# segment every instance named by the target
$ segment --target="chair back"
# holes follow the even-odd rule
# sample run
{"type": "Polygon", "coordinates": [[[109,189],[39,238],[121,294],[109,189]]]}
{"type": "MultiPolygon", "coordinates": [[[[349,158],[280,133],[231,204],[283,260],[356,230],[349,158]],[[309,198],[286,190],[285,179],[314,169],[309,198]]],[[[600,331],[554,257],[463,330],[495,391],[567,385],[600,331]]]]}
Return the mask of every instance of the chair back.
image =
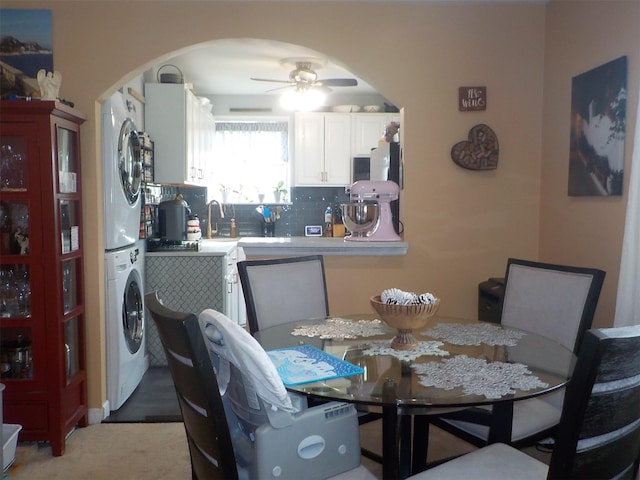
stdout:
{"type": "Polygon", "coordinates": [[[594,330],[590,330],[585,333],[574,374],[566,390],[564,406],[549,467],[549,479],[585,478],[610,479],[637,479],[640,456],[640,325],[635,326],[594,330]]]}
{"type": "Polygon", "coordinates": [[[555,340],[576,353],[578,352],[585,331],[591,327],[595,311],[606,272],[596,269],[550,264],[510,258],[507,263],[505,279],[505,290],[502,306],[501,321],[503,325],[517,328],[539,334],[555,340]]]}
{"type": "Polygon", "coordinates": [[[227,418],[235,450],[237,466],[240,476],[258,480],[275,478],[321,480],[358,467],[360,463],[360,451],[357,413],[353,405],[340,402],[330,402],[307,409],[306,397],[287,392],[275,366],[258,342],[244,329],[223,314],[207,308],[199,316],[200,327],[219,379],[219,384],[227,410],[227,418]]]}
{"type": "Polygon", "coordinates": [[[238,261],[238,269],[244,294],[249,328],[252,334],[261,329],[307,318],[328,316],[329,312],[323,257],[319,255],[259,260],[238,261]]]}
{"type": "Polygon", "coordinates": [[[218,387],[217,379],[201,331],[197,317],[193,314],[172,311],[162,304],[156,292],[145,295],[145,303],[157,328],[175,387],[185,427],[189,448],[192,471],[192,478],[202,480],[214,478],[234,479],[238,478],[235,456],[223,403],[218,387]]]}

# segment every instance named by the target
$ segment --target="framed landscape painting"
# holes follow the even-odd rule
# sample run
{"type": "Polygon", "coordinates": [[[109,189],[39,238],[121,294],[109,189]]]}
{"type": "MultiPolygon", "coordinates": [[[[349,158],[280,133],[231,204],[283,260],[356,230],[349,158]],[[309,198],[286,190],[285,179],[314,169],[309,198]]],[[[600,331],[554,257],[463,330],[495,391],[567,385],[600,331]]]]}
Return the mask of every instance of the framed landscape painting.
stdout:
{"type": "Polygon", "coordinates": [[[599,196],[622,195],[624,156],[624,149],[626,125],[627,71],[627,57],[624,56],[572,78],[570,147],[568,194],[572,196],[599,196]]]}
{"type": "Polygon", "coordinates": [[[39,97],[40,91],[37,80],[37,73],[40,69],[44,69],[48,72],[53,72],[52,25],[52,15],[50,10],[44,10],[0,9],[0,65],[1,81],[0,90],[2,98],[23,97],[39,97]]]}

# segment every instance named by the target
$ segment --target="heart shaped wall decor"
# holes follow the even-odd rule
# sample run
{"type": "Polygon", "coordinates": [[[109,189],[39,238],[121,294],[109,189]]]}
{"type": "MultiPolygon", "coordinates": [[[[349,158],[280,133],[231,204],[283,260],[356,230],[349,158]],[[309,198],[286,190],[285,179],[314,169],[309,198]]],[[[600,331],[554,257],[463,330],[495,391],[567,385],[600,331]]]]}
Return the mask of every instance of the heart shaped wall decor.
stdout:
{"type": "Polygon", "coordinates": [[[473,170],[489,170],[497,168],[499,147],[497,137],[495,133],[491,128],[484,124],[480,124],[471,128],[468,135],[468,140],[456,143],[452,148],[451,152],[451,156],[454,162],[462,168],[473,170]]]}

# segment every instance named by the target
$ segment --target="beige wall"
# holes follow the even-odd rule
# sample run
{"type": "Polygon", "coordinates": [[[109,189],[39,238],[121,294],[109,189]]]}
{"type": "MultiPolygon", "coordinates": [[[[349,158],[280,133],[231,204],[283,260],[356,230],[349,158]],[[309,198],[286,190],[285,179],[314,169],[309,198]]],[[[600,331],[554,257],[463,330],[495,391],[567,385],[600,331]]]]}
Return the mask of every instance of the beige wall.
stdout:
{"type": "Polygon", "coordinates": [[[638,86],[640,82],[640,1],[606,2],[582,1],[578,2],[553,2],[547,7],[546,22],[545,72],[544,95],[542,174],[541,179],[542,188],[540,222],[540,259],[548,261],[591,266],[604,269],[607,273],[593,326],[611,326],[614,316],[630,167],[638,101],[638,86]],[[623,196],[611,197],[568,197],[567,192],[569,148],[569,133],[571,81],[572,77],[615,59],[626,54],[628,63],[627,134],[625,145],[624,186],[623,196]]]}
{"type": "MultiPolygon", "coordinates": [[[[87,294],[89,397],[90,408],[99,408],[106,397],[105,372],[102,211],[99,105],[113,89],[179,49],[215,39],[246,37],[272,39],[303,45],[341,61],[404,110],[405,186],[402,199],[406,241],[410,244],[407,257],[330,257],[326,259],[331,311],[338,314],[369,310],[368,297],[391,286],[416,291],[431,291],[442,298],[441,314],[475,317],[477,305],[477,284],[490,276],[502,276],[508,256],[537,258],[542,243],[545,256],[566,263],[575,259],[575,253],[548,247],[558,241],[540,201],[558,197],[558,204],[568,201],[545,173],[541,186],[541,161],[543,144],[546,158],[564,157],[565,144],[543,141],[543,103],[544,86],[561,106],[568,103],[567,78],[591,65],[582,64],[573,72],[545,72],[545,40],[546,22],[557,25],[550,11],[561,10],[569,16],[581,8],[575,3],[558,8],[536,2],[516,6],[503,3],[483,4],[320,2],[283,3],[273,2],[214,2],[18,1],[4,0],[3,8],[50,8],[53,12],[55,68],[64,74],[61,94],[90,116],[82,131],[87,294]],[[501,144],[498,170],[486,172],[466,171],[454,165],[449,156],[452,145],[466,138],[469,128],[481,122],[493,127],[501,144]],[[489,106],[485,112],[461,113],[457,110],[458,86],[487,85],[489,106]],[[541,210],[545,220],[541,233],[541,210]]],[[[613,250],[607,268],[616,269],[621,223],[616,219],[607,248],[613,250]]],[[[601,250],[584,248],[579,263],[602,266],[601,250]]],[[[632,63],[637,75],[638,34],[634,26],[635,43],[626,43],[625,52],[635,48],[632,63]]],[[[637,2],[621,4],[622,14],[637,14],[637,2]]],[[[612,216],[607,211],[602,220],[602,236],[608,233],[612,216]]],[[[602,203],[617,211],[624,210],[624,199],[602,203]]],[[[608,50],[593,61],[607,60],[617,45],[611,42],[608,50]]],[[[565,228],[563,242],[577,237],[572,228],[565,228]]],[[[610,33],[620,34],[618,25],[599,25],[610,33]]],[[[546,125],[545,135],[556,136],[546,125]]],[[[608,42],[607,33],[598,42],[608,42]]],[[[562,121],[557,129],[567,130],[562,121]]]]}

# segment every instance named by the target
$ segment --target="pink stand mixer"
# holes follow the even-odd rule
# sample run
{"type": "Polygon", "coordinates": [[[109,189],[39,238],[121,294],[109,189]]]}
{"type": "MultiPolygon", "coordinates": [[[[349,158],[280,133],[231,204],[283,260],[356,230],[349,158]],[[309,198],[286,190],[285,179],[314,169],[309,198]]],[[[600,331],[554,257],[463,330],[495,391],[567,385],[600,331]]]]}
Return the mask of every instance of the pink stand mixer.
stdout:
{"type": "Polygon", "coordinates": [[[344,224],[351,233],[344,241],[402,241],[393,226],[390,202],[399,199],[399,187],[394,181],[357,181],[346,189],[350,196],[351,203],[341,205],[344,224]]]}

